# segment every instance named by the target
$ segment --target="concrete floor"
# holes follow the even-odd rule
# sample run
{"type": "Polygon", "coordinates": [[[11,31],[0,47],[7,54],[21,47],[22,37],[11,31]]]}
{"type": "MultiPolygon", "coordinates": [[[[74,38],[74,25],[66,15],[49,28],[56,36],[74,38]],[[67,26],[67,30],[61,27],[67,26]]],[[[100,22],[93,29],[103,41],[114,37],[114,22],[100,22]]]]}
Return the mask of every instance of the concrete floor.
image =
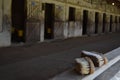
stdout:
{"type": "Polygon", "coordinates": [[[110,80],[114,77],[117,72],[118,74],[118,72],[120,69],[120,61],[118,61],[118,62],[109,68],[95,79],[96,80],[110,80]]]}
{"type": "Polygon", "coordinates": [[[105,53],[114,49],[120,46],[120,33],[112,33],[108,34],[89,37],[75,38],[64,40],[59,40],[50,42],[40,43],[41,44],[26,45],[18,47],[13,46],[11,47],[4,48],[0,48],[0,80],[47,80],[52,77],[72,67],[74,63],[74,59],[77,57],[80,57],[80,51],[83,50],[97,51],[100,52],[105,53]]]}
{"type": "Polygon", "coordinates": [[[111,79],[109,80],[120,80],[120,71],[111,79]]]}

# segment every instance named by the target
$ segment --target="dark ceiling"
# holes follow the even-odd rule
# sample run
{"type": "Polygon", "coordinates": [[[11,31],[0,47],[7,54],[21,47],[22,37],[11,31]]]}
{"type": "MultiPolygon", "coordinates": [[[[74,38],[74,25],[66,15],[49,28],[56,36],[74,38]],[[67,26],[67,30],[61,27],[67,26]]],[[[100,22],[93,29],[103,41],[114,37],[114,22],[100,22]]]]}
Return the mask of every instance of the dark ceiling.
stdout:
{"type": "Polygon", "coordinates": [[[116,6],[120,8],[120,0],[106,0],[108,3],[112,5],[112,3],[115,3],[115,7],[116,6]]]}

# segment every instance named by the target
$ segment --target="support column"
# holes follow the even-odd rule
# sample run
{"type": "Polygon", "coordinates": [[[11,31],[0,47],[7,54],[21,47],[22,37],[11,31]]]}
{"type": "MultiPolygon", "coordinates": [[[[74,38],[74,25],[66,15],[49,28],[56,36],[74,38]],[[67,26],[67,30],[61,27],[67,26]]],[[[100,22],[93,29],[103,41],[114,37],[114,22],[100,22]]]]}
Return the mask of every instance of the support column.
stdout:
{"type": "Polygon", "coordinates": [[[106,21],[105,32],[108,33],[110,28],[110,15],[108,13],[106,16],[106,21]]]}
{"type": "Polygon", "coordinates": [[[88,36],[90,33],[90,35],[94,34],[95,30],[95,12],[89,12],[88,15],[88,23],[87,28],[88,26],[87,31],[88,36]]]}
{"type": "Polygon", "coordinates": [[[116,30],[118,33],[119,29],[119,16],[117,16],[117,25],[116,30]]]}
{"type": "Polygon", "coordinates": [[[80,8],[78,9],[76,9],[75,20],[76,18],[75,24],[75,28],[74,37],[77,37],[82,36],[82,9],[80,8]]]}
{"type": "Polygon", "coordinates": [[[65,24],[64,26],[65,18],[65,7],[62,5],[55,5],[55,17],[54,30],[54,39],[63,39],[64,37],[64,28],[65,24]]]}
{"type": "Polygon", "coordinates": [[[102,33],[103,21],[103,13],[99,13],[99,17],[98,30],[98,34],[101,34],[102,33]]]}
{"type": "Polygon", "coordinates": [[[114,14],[113,16],[113,21],[112,28],[112,32],[115,32],[116,28],[115,16],[114,14]]]}

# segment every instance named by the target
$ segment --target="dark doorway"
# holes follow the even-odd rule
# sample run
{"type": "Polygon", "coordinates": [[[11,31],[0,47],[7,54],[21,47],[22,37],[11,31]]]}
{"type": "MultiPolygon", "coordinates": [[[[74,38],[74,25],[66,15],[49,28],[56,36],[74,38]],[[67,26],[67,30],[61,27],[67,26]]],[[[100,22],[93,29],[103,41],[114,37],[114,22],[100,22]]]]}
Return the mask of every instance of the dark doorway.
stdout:
{"type": "Polygon", "coordinates": [[[87,30],[88,18],[88,12],[89,11],[85,10],[83,12],[83,33],[82,31],[83,35],[87,34],[87,30]]]}
{"type": "Polygon", "coordinates": [[[118,29],[119,29],[118,31],[120,31],[120,18],[119,16],[119,25],[118,29]]]}
{"type": "Polygon", "coordinates": [[[115,16],[115,31],[117,31],[117,16],[115,16]]]}
{"type": "Polygon", "coordinates": [[[120,16],[119,18],[119,24],[120,22],[120,16]]]}
{"type": "Polygon", "coordinates": [[[69,21],[75,21],[75,8],[71,7],[69,9],[69,21]]]}
{"type": "Polygon", "coordinates": [[[113,17],[114,16],[110,15],[110,27],[109,32],[112,32],[112,27],[113,21],[113,17]]]}
{"type": "MultiPolygon", "coordinates": [[[[119,18],[119,25],[120,23],[120,16],[119,18]]],[[[120,28],[120,25],[119,26],[120,28]]]]}
{"type": "Polygon", "coordinates": [[[99,18],[99,13],[97,11],[95,14],[95,34],[99,33],[98,32],[98,28],[99,18]]]}
{"type": "Polygon", "coordinates": [[[26,9],[26,0],[12,0],[12,39],[11,37],[12,42],[24,42],[25,40],[25,27],[26,21],[25,23],[26,17],[26,12],[27,14],[26,9]]]}
{"type": "Polygon", "coordinates": [[[106,22],[106,14],[104,12],[103,17],[103,29],[102,27],[103,34],[105,32],[106,22]]]}
{"type": "Polygon", "coordinates": [[[120,22],[120,16],[119,18],[119,24],[120,22]]]}
{"type": "Polygon", "coordinates": [[[46,3],[45,6],[45,29],[44,38],[47,39],[53,39],[54,37],[54,26],[55,12],[55,5],[54,4],[50,4],[46,3]]]}

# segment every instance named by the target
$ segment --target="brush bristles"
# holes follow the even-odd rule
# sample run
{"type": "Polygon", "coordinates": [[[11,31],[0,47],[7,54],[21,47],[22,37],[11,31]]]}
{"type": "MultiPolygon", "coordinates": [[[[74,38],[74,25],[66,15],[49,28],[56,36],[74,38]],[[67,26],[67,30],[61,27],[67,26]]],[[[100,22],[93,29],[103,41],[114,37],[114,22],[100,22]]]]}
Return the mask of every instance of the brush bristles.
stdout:
{"type": "Polygon", "coordinates": [[[76,66],[75,70],[81,74],[89,74],[90,72],[90,67],[91,67],[89,62],[84,58],[79,58],[75,59],[75,60],[77,68],[76,66]]]}
{"type": "Polygon", "coordinates": [[[107,64],[107,58],[104,58],[103,55],[99,55],[97,52],[93,52],[83,51],[82,52],[81,56],[84,57],[89,57],[93,62],[96,67],[99,67],[105,64],[106,62],[107,64]]]}

